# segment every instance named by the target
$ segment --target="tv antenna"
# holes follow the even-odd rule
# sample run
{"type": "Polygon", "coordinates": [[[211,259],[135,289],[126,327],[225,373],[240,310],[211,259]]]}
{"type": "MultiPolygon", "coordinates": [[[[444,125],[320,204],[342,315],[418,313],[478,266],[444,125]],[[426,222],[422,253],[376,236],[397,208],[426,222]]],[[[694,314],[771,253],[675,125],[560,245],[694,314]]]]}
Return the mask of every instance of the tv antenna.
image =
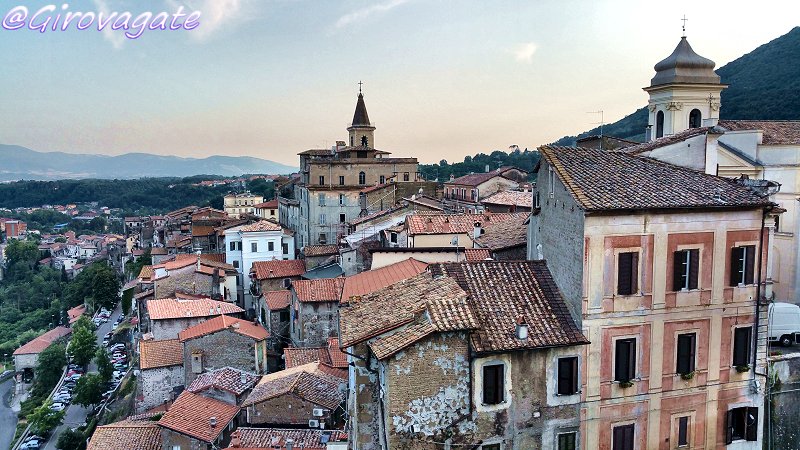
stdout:
{"type": "Polygon", "coordinates": [[[590,124],[594,125],[600,125],[600,141],[601,149],[604,149],[603,133],[604,129],[604,112],[603,110],[600,110],[596,111],[591,111],[586,113],[589,114],[599,114],[600,116],[600,122],[594,122],[590,124]]]}
{"type": "Polygon", "coordinates": [[[683,23],[682,28],[682,38],[685,38],[686,36],[686,23],[688,20],[684,14],[683,18],[681,19],[683,23]]]}

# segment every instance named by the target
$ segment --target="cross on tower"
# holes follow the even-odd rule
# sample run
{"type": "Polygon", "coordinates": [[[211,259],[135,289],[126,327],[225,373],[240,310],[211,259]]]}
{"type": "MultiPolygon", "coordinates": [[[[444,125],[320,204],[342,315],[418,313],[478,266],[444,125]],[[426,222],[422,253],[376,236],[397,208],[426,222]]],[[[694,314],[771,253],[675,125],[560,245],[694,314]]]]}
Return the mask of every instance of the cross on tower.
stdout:
{"type": "Polygon", "coordinates": [[[361,95],[362,91],[362,88],[363,82],[361,81],[360,80],[358,84],[359,86],[359,92],[361,95]]]}
{"type": "Polygon", "coordinates": [[[682,37],[686,37],[686,23],[688,20],[684,14],[683,18],[681,19],[683,23],[682,27],[682,31],[683,31],[682,37]]]}

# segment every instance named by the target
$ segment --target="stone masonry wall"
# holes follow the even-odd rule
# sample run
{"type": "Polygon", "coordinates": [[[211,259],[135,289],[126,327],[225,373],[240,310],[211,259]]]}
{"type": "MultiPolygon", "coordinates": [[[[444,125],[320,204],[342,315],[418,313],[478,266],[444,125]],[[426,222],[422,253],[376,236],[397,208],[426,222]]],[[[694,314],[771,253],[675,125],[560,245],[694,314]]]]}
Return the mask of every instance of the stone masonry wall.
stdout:
{"type": "Polygon", "coordinates": [[[212,296],[212,278],[211,276],[195,272],[195,264],[190,266],[176,270],[171,271],[169,276],[155,281],[155,298],[167,298],[174,297],[176,292],[180,292],[201,295],[212,296]]]}
{"type": "MultiPolygon", "coordinates": [[[[255,366],[256,361],[254,340],[227,329],[221,331],[189,340],[184,342],[184,351],[185,385],[188,386],[197,376],[192,370],[192,354],[196,349],[202,352],[203,371],[208,371],[228,366],[250,372],[261,373],[255,366]]],[[[261,355],[259,355],[259,363],[261,360],[261,355]]]]}
{"type": "Polygon", "coordinates": [[[300,303],[300,309],[298,313],[298,319],[294,334],[292,337],[297,346],[308,347],[316,347],[326,345],[328,337],[334,337],[338,336],[338,305],[330,302],[323,303],[300,303]]]}
{"type": "Polygon", "coordinates": [[[313,415],[313,409],[321,407],[291,394],[287,394],[247,407],[248,421],[250,425],[278,424],[279,425],[300,425],[307,426],[309,419],[316,419],[313,415]]]}
{"type": "Polygon", "coordinates": [[[166,398],[170,401],[175,400],[172,396],[173,392],[173,388],[184,385],[184,369],[182,365],[142,370],[140,374],[140,387],[142,395],[142,400],[136,404],[136,410],[138,414],[149,409],[163,404],[164,398],[166,398]]]}

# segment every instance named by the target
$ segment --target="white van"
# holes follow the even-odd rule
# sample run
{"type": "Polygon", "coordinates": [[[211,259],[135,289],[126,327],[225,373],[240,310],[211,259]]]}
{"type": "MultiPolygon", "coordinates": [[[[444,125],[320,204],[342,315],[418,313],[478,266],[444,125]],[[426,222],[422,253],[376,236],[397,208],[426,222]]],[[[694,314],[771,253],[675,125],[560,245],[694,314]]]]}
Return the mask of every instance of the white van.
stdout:
{"type": "Polygon", "coordinates": [[[768,313],[769,321],[768,335],[771,342],[779,342],[785,346],[791,346],[795,341],[795,334],[800,334],[800,306],[789,303],[776,302],[769,305],[768,313]]]}

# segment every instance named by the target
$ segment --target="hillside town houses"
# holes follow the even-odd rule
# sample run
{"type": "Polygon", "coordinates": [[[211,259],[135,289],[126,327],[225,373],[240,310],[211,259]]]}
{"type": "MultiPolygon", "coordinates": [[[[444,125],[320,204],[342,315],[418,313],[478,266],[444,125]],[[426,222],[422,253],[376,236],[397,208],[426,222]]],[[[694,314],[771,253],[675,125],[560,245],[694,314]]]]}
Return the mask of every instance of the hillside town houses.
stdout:
{"type": "MultiPolygon", "coordinates": [[[[718,120],[723,85],[713,62],[696,54],[684,36],[671,55],[659,63],[648,88],[649,136],[641,143],[604,136],[582,140],[577,147],[542,145],[534,170],[504,166],[441,181],[423,179],[416,156],[397,156],[375,147],[376,130],[360,90],[346,138],[327,148],[300,151],[299,169],[271,200],[243,190],[226,195],[223,208],[189,206],[157,216],[118,217],[123,232],[91,235],[31,230],[20,220],[0,219],[4,241],[39,232],[41,261],[73,277],[90,263],[107,261],[123,277],[127,266],[149,258],[125,283],[121,292],[132,300],[130,349],[136,354],[136,379],[129,414],[97,427],[87,446],[90,450],[300,449],[483,449],[590,449],[761,448],[765,433],[765,389],[769,376],[767,324],[770,301],[795,302],[799,280],[797,182],[800,172],[791,154],[800,148],[800,125],[795,122],[718,120]]],[[[40,352],[72,331],[58,326],[17,350],[13,356],[17,371],[32,371],[40,352]]],[[[87,311],[70,311],[70,322],[87,311]]]]}

